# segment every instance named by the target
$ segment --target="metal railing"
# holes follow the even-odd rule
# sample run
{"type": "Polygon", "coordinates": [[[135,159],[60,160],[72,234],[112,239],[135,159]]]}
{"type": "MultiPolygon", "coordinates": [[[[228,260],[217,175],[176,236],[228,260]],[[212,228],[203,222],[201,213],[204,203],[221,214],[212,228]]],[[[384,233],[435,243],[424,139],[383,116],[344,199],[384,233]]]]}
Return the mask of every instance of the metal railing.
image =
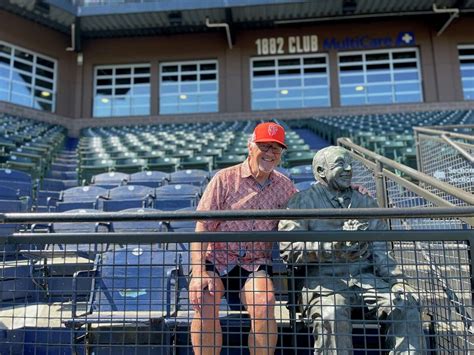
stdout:
{"type": "MultiPolygon", "coordinates": [[[[459,125],[457,126],[425,127],[415,127],[414,131],[416,146],[418,170],[441,181],[461,189],[470,194],[474,194],[474,125],[459,125]]],[[[457,205],[463,204],[459,200],[440,193],[442,197],[457,205]]],[[[426,188],[431,191],[428,185],[426,188]]]]}
{"type": "MultiPolygon", "coordinates": [[[[349,150],[351,155],[354,159],[353,174],[353,182],[365,186],[377,199],[380,206],[395,208],[412,207],[426,208],[436,206],[467,206],[474,205],[474,195],[458,187],[439,180],[436,178],[389,159],[357,145],[346,138],[340,138],[337,143],[349,150]]],[[[434,219],[416,219],[409,222],[405,220],[392,220],[392,229],[429,229],[440,228],[459,229],[474,226],[474,220],[468,218],[461,221],[454,221],[450,224],[439,225],[434,219]]],[[[466,174],[466,178],[470,178],[470,174],[466,174]]]]}
{"type": "MultiPolygon", "coordinates": [[[[348,308],[351,319],[351,329],[335,328],[337,338],[350,335],[352,342],[349,351],[387,353],[391,350],[390,331],[396,325],[399,337],[408,339],[407,329],[419,329],[422,350],[431,354],[467,354],[474,350],[473,333],[473,261],[471,257],[471,246],[474,241],[473,230],[454,230],[326,231],[303,232],[175,233],[138,232],[124,233],[18,233],[1,237],[4,244],[14,247],[4,255],[1,284],[0,324],[2,331],[0,350],[2,354],[40,353],[119,354],[192,353],[190,325],[195,312],[188,298],[189,242],[242,242],[268,241],[270,246],[265,252],[273,254],[273,281],[276,297],[273,318],[276,322],[277,353],[313,353],[316,339],[324,335],[313,318],[303,311],[308,304],[302,304],[300,283],[308,278],[301,271],[326,267],[328,260],[299,265],[285,264],[278,256],[277,243],[288,241],[330,244],[324,252],[338,254],[340,245],[350,245],[352,252],[364,255],[366,243],[389,243],[401,273],[398,277],[405,283],[402,292],[388,297],[390,303],[378,314],[359,297],[341,307],[348,308]],[[398,297],[411,296],[416,302],[410,318],[396,318],[398,297]],[[413,314],[419,319],[413,324],[413,314]]],[[[474,217],[474,207],[432,208],[236,211],[198,212],[89,213],[0,214],[0,223],[19,223],[28,226],[47,222],[71,222],[74,226],[86,222],[147,221],[257,219],[348,219],[381,218],[391,221],[402,219],[411,220],[437,218],[438,222],[474,217]]],[[[250,323],[247,311],[237,310],[226,298],[219,302],[219,322],[222,328],[224,352],[232,353],[246,353],[250,323]]],[[[339,270],[350,268],[353,279],[359,274],[357,261],[337,257],[330,264],[334,271],[325,276],[325,280],[341,281],[339,270]]],[[[324,313],[323,321],[335,322],[334,311],[340,304],[319,304],[319,310],[324,313]]],[[[343,351],[340,344],[327,344],[327,351],[343,351]]],[[[384,291],[378,288],[379,296],[383,298],[384,291]]]]}

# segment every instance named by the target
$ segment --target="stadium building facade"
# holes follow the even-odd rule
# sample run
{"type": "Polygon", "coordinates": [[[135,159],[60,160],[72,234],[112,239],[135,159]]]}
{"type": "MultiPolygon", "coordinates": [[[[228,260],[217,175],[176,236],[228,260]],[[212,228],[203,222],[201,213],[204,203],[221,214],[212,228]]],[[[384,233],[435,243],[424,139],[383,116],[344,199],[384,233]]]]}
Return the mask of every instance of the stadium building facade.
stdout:
{"type": "Polygon", "coordinates": [[[0,107],[3,111],[64,125],[72,135],[78,135],[81,128],[111,125],[277,118],[281,119],[367,113],[474,108],[474,1],[403,1],[388,5],[378,2],[352,1],[210,1],[131,3],[102,2],[36,1],[11,0],[2,2],[0,13],[0,107]]]}

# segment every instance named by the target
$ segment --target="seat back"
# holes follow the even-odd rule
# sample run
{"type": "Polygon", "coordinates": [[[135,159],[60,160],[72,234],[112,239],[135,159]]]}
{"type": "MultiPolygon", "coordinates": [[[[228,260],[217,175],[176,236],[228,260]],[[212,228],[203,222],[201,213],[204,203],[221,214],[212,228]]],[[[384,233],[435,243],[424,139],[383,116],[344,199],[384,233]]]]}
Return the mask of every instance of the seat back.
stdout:
{"type": "Polygon", "coordinates": [[[141,185],[156,188],[166,184],[169,178],[169,174],[164,172],[158,171],[142,171],[130,175],[130,179],[128,182],[129,185],[141,185]]]}
{"type": "Polygon", "coordinates": [[[119,172],[107,172],[105,173],[99,174],[92,177],[91,184],[95,186],[98,186],[106,188],[112,188],[126,184],[130,178],[128,174],[123,173],[119,172]]]}
{"type": "Polygon", "coordinates": [[[176,313],[181,292],[186,288],[186,281],[182,270],[180,253],[170,251],[147,245],[128,245],[127,247],[104,253],[98,260],[98,270],[94,300],[92,306],[95,312],[111,312],[118,311],[137,312],[141,311],[152,312],[162,312],[164,317],[169,317],[176,313]]]}
{"type": "Polygon", "coordinates": [[[166,185],[156,189],[156,193],[155,208],[162,210],[175,210],[183,208],[197,206],[200,197],[201,189],[196,186],[185,184],[182,185],[179,184],[175,185],[166,185]]]}
{"type": "Polygon", "coordinates": [[[209,172],[203,170],[197,169],[186,169],[188,170],[183,170],[175,172],[170,174],[170,184],[188,184],[197,186],[201,187],[205,185],[209,180],[209,172]]]}

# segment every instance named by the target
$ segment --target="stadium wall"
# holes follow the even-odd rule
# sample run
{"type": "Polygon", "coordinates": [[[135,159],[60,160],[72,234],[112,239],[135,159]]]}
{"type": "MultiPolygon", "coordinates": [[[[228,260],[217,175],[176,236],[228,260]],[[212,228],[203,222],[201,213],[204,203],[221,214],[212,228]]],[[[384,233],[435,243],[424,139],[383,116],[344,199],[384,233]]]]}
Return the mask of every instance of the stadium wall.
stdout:
{"type": "Polygon", "coordinates": [[[437,36],[437,31],[444,23],[434,23],[434,17],[425,17],[419,20],[413,17],[384,20],[369,19],[349,22],[323,23],[302,26],[297,24],[266,29],[238,31],[235,36],[236,42],[233,48],[229,50],[224,31],[161,36],[83,39],[83,65],[76,65],[76,53],[66,52],[70,38],[56,31],[0,10],[0,39],[56,59],[58,63],[58,91],[56,113],[52,114],[0,101],[0,108],[5,112],[10,112],[42,120],[48,120],[66,126],[74,137],[82,127],[94,126],[186,121],[206,121],[277,118],[305,118],[313,116],[449,109],[474,109],[474,101],[463,101],[457,46],[461,44],[473,44],[472,17],[460,18],[454,21],[442,35],[437,36]],[[395,37],[401,31],[410,31],[416,35],[415,46],[419,47],[424,103],[341,107],[339,100],[337,50],[323,48],[322,42],[324,38],[339,38],[365,36],[373,38],[384,36],[395,37]],[[260,38],[299,36],[317,35],[319,39],[319,53],[327,52],[329,56],[329,67],[331,99],[331,108],[322,108],[258,111],[251,111],[250,74],[250,58],[257,56],[255,41],[260,38]],[[219,112],[204,114],[159,115],[159,63],[191,60],[214,59],[218,60],[219,90],[219,112]],[[142,116],[103,118],[92,118],[92,101],[94,81],[94,67],[98,65],[131,64],[151,62],[151,98],[151,116],[142,116]]]}

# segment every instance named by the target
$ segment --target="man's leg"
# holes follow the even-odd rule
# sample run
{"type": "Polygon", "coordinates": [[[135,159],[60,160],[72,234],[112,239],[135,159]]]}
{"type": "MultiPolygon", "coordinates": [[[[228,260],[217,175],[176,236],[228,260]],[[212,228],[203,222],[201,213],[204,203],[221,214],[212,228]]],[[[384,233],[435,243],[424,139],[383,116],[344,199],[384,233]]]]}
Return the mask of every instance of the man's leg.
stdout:
{"type": "Polygon", "coordinates": [[[242,289],[241,298],[243,304],[249,313],[251,320],[251,327],[248,341],[250,354],[254,355],[273,354],[275,350],[278,337],[277,330],[277,326],[274,313],[275,311],[275,297],[273,284],[269,276],[266,271],[261,270],[250,274],[242,289]]]}
{"type": "Polygon", "coordinates": [[[224,286],[220,277],[218,274],[212,271],[208,271],[209,276],[216,278],[215,283],[216,289],[212,297],[208,290],[204,290],[202,299],[202,303],[200,306],[200,312],[196,311],[191,326],[191,339],[195,355],[206,355],[208,354],[219,355],[222,347],[222,332],[219,319],[219,307],[224,290],[224,286]]]}

